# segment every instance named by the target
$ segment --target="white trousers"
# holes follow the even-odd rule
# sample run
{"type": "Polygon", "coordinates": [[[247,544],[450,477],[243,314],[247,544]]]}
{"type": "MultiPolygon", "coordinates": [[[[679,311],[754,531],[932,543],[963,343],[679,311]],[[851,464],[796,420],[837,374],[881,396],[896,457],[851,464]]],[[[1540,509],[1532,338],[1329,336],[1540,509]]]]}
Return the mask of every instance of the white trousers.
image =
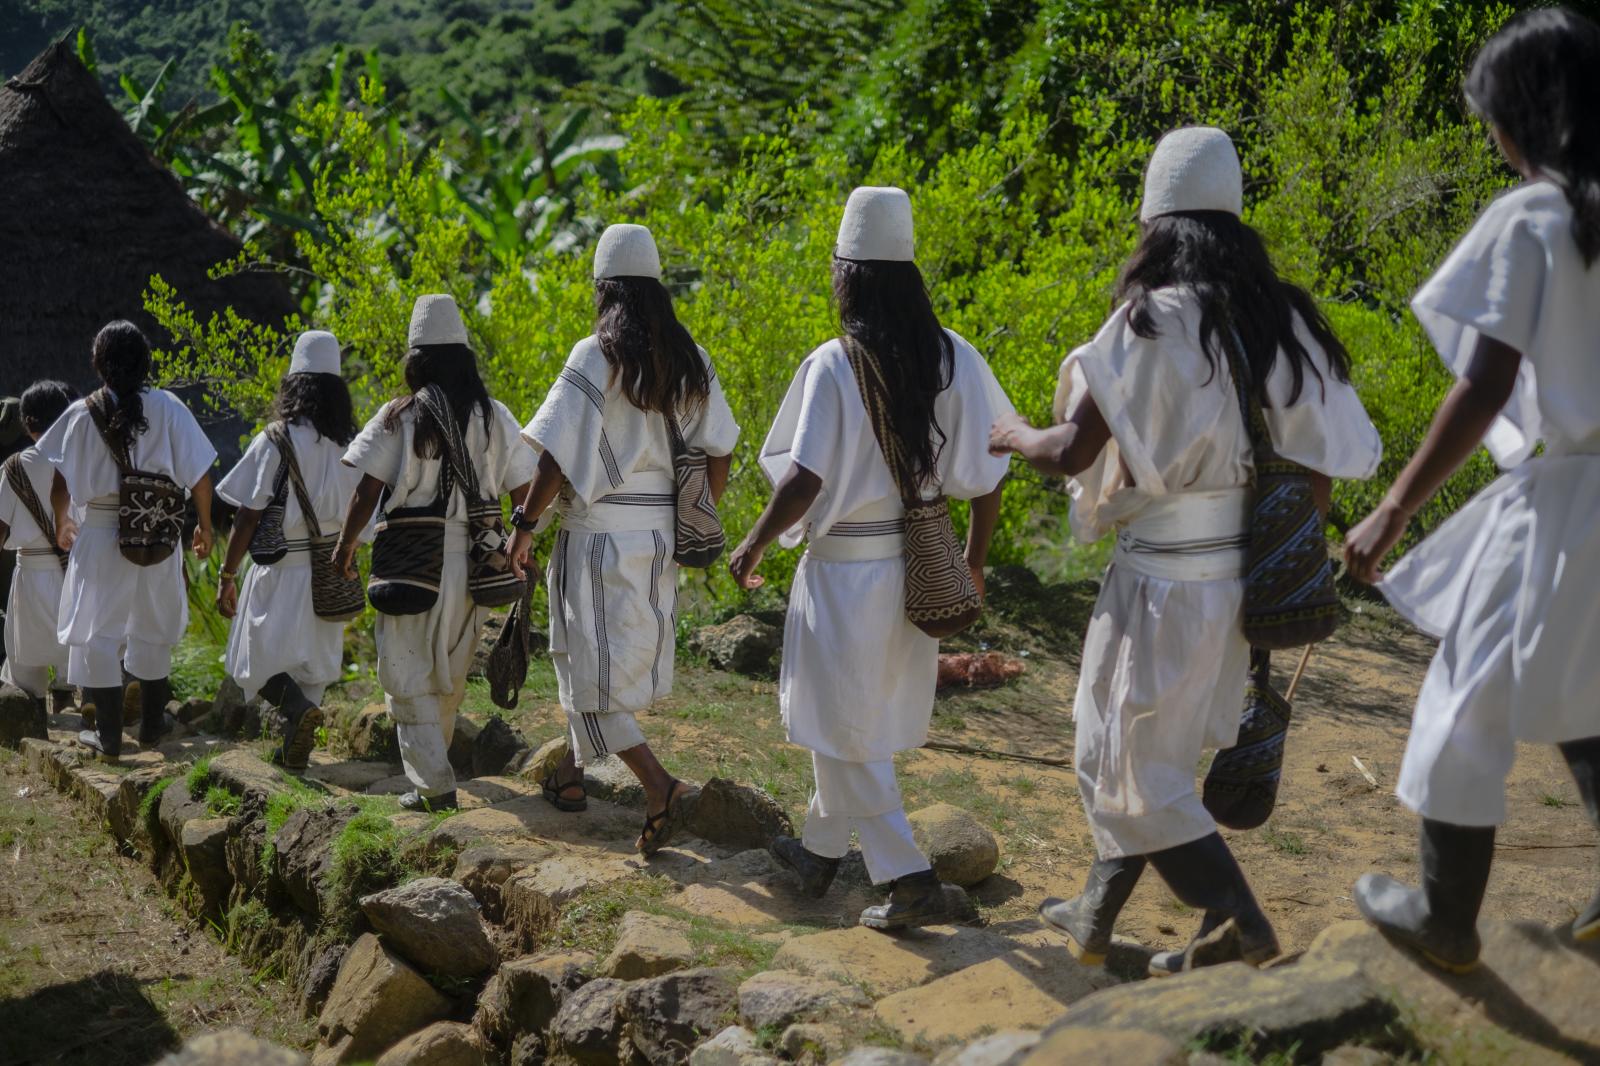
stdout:
{"type": "Polygon", "coordinates": [[[170,676],[173,645],[149,643],[137,638],[93,637],[87,644],[69,646],[68,679],[72,684],[86,688],[120,688],[123,684],[123,668],[134,678],[142,680],[160,680],[170,676]]]}
{"type": "Polygon", "coordinates": [[[807,850],[824,857],[839,858],[847,854],[852,830],[857,834],[871,880],[877,885],[930,869],[930,863],[917,847],[900,795],[892,760],[855,764],[813,752],[813,764],[816,787],[809,806],[802,841],[807,850]]]}
{"type": "Polygon", "coordinates": [[[634,714],[630,712],[593,713],[568,710],[569,736],[576,763],[581,767],[599,761],[607,756],[644,744],[646,740],[634,714]]]}
{"type": "Polygon", "coordinates": [[[0,680],[24,691],[36,698],[43,698],[48,690],[70,691],[72,686],[68,682],[64,674],[58,674],[53,683],[50,679],[50,668],[45,666],[28,666],[19,664],[12,658],[8,658],[0,669],[0,680]]]}
{"type": "Polygon", "coordinates": [[[421,796],[432,797],[453,791],[456,786],[454,772],[447,755],[453,734],[457,712],[465,694],[464,687],[447,696],[427,695],[410,698],[385,697],[389,712],[396,725],[398,744],[405,774],[421,796]]]}

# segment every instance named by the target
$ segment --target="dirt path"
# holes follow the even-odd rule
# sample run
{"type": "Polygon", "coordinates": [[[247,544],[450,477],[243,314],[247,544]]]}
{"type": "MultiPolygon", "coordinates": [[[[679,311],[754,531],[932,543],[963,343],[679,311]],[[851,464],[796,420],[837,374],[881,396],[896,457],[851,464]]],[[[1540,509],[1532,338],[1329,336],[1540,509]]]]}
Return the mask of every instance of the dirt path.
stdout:
{"type": "Polygon", "coordinates": [[[17,754],[0,748],[0,1017],[0,1066],[88,1065],[97,1066],[144,1066],[197,1031],[236,1025],[289,1045],[306,1045],[314,1036],[313,1023],[303,1021],[289,988],[269,975],[252,974],[212,935],[178,910],[143,864],[117,854],[110,835],[86,821],[79,806],[25,770],[17,754]]]}

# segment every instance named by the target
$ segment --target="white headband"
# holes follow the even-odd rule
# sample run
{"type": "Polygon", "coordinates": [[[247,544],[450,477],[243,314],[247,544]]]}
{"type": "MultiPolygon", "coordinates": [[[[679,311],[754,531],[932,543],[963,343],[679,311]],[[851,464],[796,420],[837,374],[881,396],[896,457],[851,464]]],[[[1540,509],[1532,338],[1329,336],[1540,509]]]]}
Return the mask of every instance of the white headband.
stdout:
{"type": "Polygon", "coordinates": [[[305,373],[321,373],[337,375],[341,373],[341,351],[335,336],[327,331],[314,330],[301,333],[296,340],[288,370],[288,374],[305,373]]]}
{"type": "Polygon", "coordinates": [[[621,277],[636,277],[661,278],[661,268],[658,249],[648,228],[634,224],[615,224],[607,227],[599,239],[595,253],[593,275],[596,280],[621,277]]]}
{"type": "Polygon", "coordinates": [[[835,253],[838,257],[855,260],[878,260],[910,262],[914,260],[914,237],[911,204],[906,191],[893,187],[858,187],[852,191],[846,203],[837,238],[835,253]]]}
{"type": "Polygon", "coordinates": [[[1147,169],[1140,218],[1146,221],[1168,213],[1194,211],[1221,211],[1237,216],[1242,215],[1242,177],[1239,159],[1232,141],[1224,131],[1215,127],[1195,126],[1176,129],[1165,135],[1156,146],[1147,169]]]}
{"type": "Polygon", "coordinates": [[[446,294],[430,294],[417,297],[415,302],[408,331],[408,346],[413,348],[432,345],[469,344],[468,336],[458,308],[453,298],[446,294]]]}

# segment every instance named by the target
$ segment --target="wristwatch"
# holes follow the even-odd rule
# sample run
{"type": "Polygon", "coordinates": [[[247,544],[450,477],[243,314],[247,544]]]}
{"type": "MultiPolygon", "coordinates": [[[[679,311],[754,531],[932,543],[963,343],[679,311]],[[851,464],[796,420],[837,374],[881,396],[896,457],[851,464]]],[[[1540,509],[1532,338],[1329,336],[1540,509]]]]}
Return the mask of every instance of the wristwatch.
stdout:
{"type": "Polygon", "coordinates": [[[510,521],[513,527],[519,531],[533,533],[537,527],[537,521],[527,521],[524,506],[516,505],[510,513],[510,521]]]}

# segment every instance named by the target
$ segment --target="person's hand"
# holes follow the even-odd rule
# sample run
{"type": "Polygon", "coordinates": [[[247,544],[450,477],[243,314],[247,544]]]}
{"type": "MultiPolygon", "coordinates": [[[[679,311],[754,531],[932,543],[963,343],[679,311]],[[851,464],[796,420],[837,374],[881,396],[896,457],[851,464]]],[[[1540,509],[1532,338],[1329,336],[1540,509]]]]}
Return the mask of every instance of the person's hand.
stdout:
{"type": "Polygon", "coordinates": [[[332,553],[332,560],[335,570],[348,580],[356,580],[359,576],[355,561],[356,545],[352,543],[348,544],[341,539],[335,546],[332,553]]]}
{"type": "Polygon", "coordinates": [[[737,584],[742,588],[749,590],[761,587],[765,579],[756,572],[764,556],[765,547],[755,547],[748,538],[734,551],[730,559],[730,571],[737,584]]]}
{"type": "Polygon", "coordinates": [[[1354,580],[1367,584],[1374,584],[1381,577],[1379,566],[1383,559],[1404,535],[1411,515],[1386,498],[1376,509],[1352,529],[1345,537],[1344,559],[1347,571],[1354,580]]]}
{"type": "Polygon", "coordinates": [[[527,566],[531,550],[532,534],[526,531],[518,529],[514,531],[507,549],[508,563],[511,571],[519,580],[528,581],[527,566]]]}
{"type": "Polygon", "coordinates": [[[973,563],[969,561],[967,565],[980,600],[986,599],[986,588],[982,565],[973,563]]]}
{"type": "Polygon", "coordinates": [[[999,456],[1012,454],[1017,448],[1017,435],[1032,428],[1029,422],[1019,413],[1012,412],[998,419],[990,428],[988,451],[993,455],[999,456]]]}
{"type": "Polygon", "coordinates": [[[70,552],[79,534],[79,525],[73,520],[69,518],[62,521],[57,533],[57,544],[64,551],[70,552]]]}
{"type": "Polygon", "coordinates": [[[197,559],[204,560],[209,556],[213,546],[213,532],[204,525],[197,525],[194,532],[192,542],[192,549],[197,559]]]}
{"type": "Polygon", "coordinates": [[[217,590],[216,603],[218,612],[223,618],[231,620],[237,615],[237,589],[235,579],[231,577],[220,577],[217,590]]]}

